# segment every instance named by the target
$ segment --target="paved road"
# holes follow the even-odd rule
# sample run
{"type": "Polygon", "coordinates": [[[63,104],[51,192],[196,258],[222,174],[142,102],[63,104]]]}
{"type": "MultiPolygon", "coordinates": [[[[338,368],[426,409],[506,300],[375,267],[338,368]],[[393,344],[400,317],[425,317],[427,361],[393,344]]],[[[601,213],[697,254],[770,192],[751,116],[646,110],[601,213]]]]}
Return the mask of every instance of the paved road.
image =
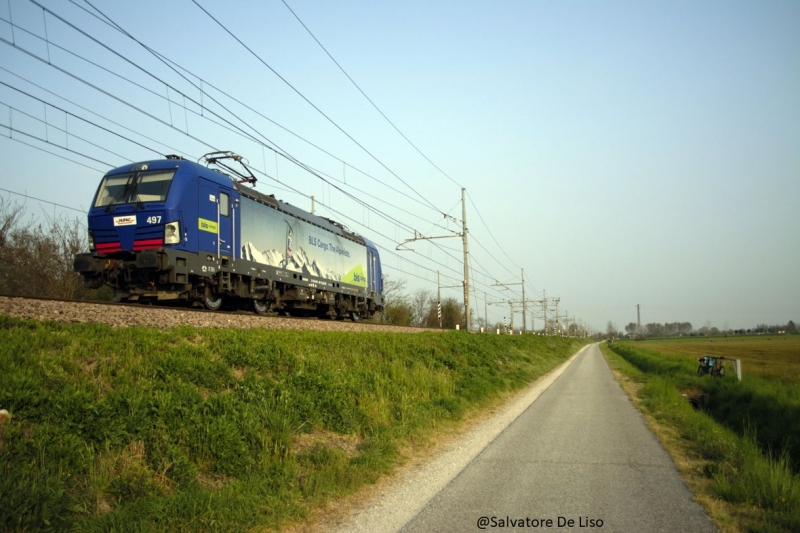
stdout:
{"type": "Polygon", "coordinates": [[[403,532],[533,531],[694,532],[712,532],[716,529],[685,486],[670,458],[615,381],[596,344],[583,351],[550,387],[411,520],[402,528],[403,532]],[[489,520],[482,529],[477,525],[482,516],[489,520]]]}

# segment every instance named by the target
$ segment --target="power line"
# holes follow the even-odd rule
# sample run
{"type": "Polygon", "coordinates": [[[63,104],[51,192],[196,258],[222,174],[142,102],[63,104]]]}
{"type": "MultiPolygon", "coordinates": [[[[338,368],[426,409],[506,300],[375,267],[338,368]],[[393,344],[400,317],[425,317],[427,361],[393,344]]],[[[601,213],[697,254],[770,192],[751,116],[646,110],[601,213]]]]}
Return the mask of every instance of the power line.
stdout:
{"type": "MultiPolygon", "coordinates": [[[[384,218],[388,221],[407,228],[409,230],[413,230],[412,227],[385,213],[367,204],[350,193],[337,186],[329,182],[313,169],[300,161],[285,153],[278,153],[282,156],[285,157],[299,166],[311,174],[332,186],[343,194],[364,207],[374,212],[384,218]]],[[[174,129],[179,132],[210,147],[212,146],[204,142],[198,138],[189,134],[186,132],[182,132],[173,125],[166,122],[136,106],[112,95],[106,91],[95,85],[90,83],[82,78],[67,71],[51,63],[46,63],[50,66],[97,90],[134,109],[170,128],[174,129]]],[[[0,37],[0,40],[16,48],[30,56],[40,61],[44,62],[44,60],[26,50],[15,45],[0,37]]],[[[251,139],[265,147],[274,150],[273,148],[265,145],[259,141],[246,134],[251,139]]],[[[117,166],[103,161],[97,160],[95,161],[106,164],[112,167],[117,166]]],[[[84,34],[88,36],[86,33],[74,27],[75,26],[68,23],[67,24],[84,34]]],[[[144,71],[145,70],[126,59],[131,64],[144,71]]],[[[154,76],[154,78],[168,86],[170,86],[158,78],[154,76]]],[[[118,53],[103,45],[106,48],[118,55],[118,53]]],[[[9,87],[15,89],[13,86],[3,83],[9,87]]],[[[60,110],[62,110],[55,106],[51,106],[60,110]]],[[[34,98],[31,94],[25,93],[34,98]]],[[[25,135],[30,136],[30,135],[20,132],[25,135]]],[[[144,146],[137,142],[140,146],[144,146]]]]}
{"type": "MultiPolygon", "coordinates": [[[[165,144],[152,138],[135,131],[128,127],[99,114],[85,107],[54,92],[49,90],[42,86],[1,66],[0,69],[13,76],[28,83],[33,86],[74,106],[106,121],[129,132],[134,133],[145,139],[159,144],[169,149],[170,153],[175,153],[183,155],[188,155],[179,149],[165,144]]],[[[155,151],[160,154],[165,152],[155,151]]],[[[47,104],[53,107],[52,104],[47,104]]],[[[76,117],[82,120],[81,117],[76,117]]],[[[16,88],[14,90],[20,90],[16,88]]]]}
{"type": "Polygon", "coordinates": [[[287,8],[325,53],[364,97],[376,110],[395,130],[416,151],[429,163],[452,182],[459,187],[463,187],[439,167],[412,142],[388,117],[361,88],[330,53],[311,31],[308,27],[288,4],[286,0],[282,0],[284,4],[287,8]]]}
{"type": "MultiPolygon", "coordinates": [[[[27,96],[32,99],[63,113],[68,116],[71,116],[83,122],[127,141],[140,147],[144,148],[157,154],[163,155],[159,151],[131,139],[68,111],[11,85],[0,80],[0,84],[27,96]]],[[[92,142],[70,133],[66,130],[51,124],[44,120],[37,118],[30,114],[21,110],[14,108],[8,104],[4,104],[6,106],[47,125],[74,137],[106,151],[123,159],[130,159],[102,147],[92,142]]]]}
{"type": "MultiPolygon", "coordinates": [[[[66,157],[38,146],[28,143],[10,136],[5,138],[7,138],[18,143],[28,146],[41,151],[55,156],[65,160],[95,171],[103,173],[103,171],[66,157]]],[[[71,152],[89,158],[89,157],[81,153],[71,149],[67,150],[71,152]]],[[[18,132],[24,135],[29,136],[23,132],[18,132]]],[[[67,149],[56,145],[55,146],[63,149],[67,149]]],[[[6,126],[0,126],[0,127],[7,128],[6,126]]]]}
{"type": "MultiPolygon", "coordinates": [[[[128,37],[132,39],[143,47],[151,53],[159,57],[159,54],[158,54],[153,50],[148,47],[136,39],[134,37],[124,30],[117,24],[101,11],[94,6],[87,0],[87,3],[107,19],[116,30],[121,32],[128,37]]],[[[303,168],[313,175],[314,175],[323,181],[331,185],[329,181],[328,181],[323,178],[322,177],[320,172],[315,170],[296,159],[283,150],[281,150],[282,154],[280,154],[293,162],[302,168],[303,168]]],[[[123,79],[125,79],[131,83],[152,93],[160,97],[160,99],[164,97],[156,93],[128,79],[110,71],[110,70],[103,68],[105,67],[99,67],[106,71],[110,73],[120,77],[123,79]]],[[[170,87],[177,92],[185,97],[188,96],[183,93],[175,88],[166,83],[158,77],[154,76],[151,73],[151,77],[153,77],[168,87],[170,87]]],[[[97,42],[97,40],[93,38],[84,32],[73,25],[67,22],[62,18],[57,15],[53,15],[55,16],[72,27],[78,31],[91,38],[97,42]]],[[[370,206],[368,206],[359,200],[358,201],[367,208],[379,214],[385,214],[381,212],[382,211],[376,210],[370,206]]],[[[334,185],[333,185],[336,189],[350,197],[355,200],[355,199],[351,194],[347,193],[340,188],[334,185]]],[[[240,120],[249,127],[258,133],[253,127],[248,125],[244,120],[234,114],[235,117],[240,120]]],[[[138,68],[143,71],[145,70],[143,69],[126,58],[122,58],[124,59],[138,68]]],[[[110,51],[111,51],[120,57],[122,57],[120,54],[114,51],[107,46],[103,45],[104,47],[110,51]]],[[[389,217],[391,218],[397,223],[404,224],[397,221],[398,220],[393,218],[395,217],[389,217]]],[[[373,198],[378,199],[378,198],[372,195],[366,194],[369,196],[373,198]]],[[[272,150],[274,150],[275,149],[269,146],[264,146],[272,150]]],[[[221,106],[227,111],[230,112],[225,106],[221,106]]],[[[90,63],[95,65],[98,66],[96,63],[89,61],[90,63]]],[[[411,216],[416,216],[422,220],[426,220],[422,218],[412,214],[413,215],[411,216]]],[[[189,81],[185,76],[181,76],[188,81],[189,81]]],[[[85,60],[87,60],[81,56],[77,56],[85,60]]],[[[213,100],[219,104],[219,102],[215,99],[213,100]]],[[[187,109],[185,106],[181,106],[186,110],[187,109]]],[[[253,140],[251,136],[247,136],[253,140]]],[[[405,211],[406,213],[411,214],[411,213],[405,211]]],[[[180,108],[180,104],[175,104],[178,105],[180,108]]],[[[96,15],[92,14],[92,15],[96,17],[96,15]]],[[[103,44],[101,43],[97,43],[101,45],[103,44]]],[[[163,61],[165,60],[163,59],[159,58],[163,61]]],[[[214,114],[218,117],[219,115],[214,114]]],[[[48,12],[53,13],[48,10],[48,12]]],[[[227,121],[225,121],[229,123],[231,122],[227,121]]],[[[407,226],[410,230],[411,228],[407,226]]],[[[76,55],[78,54],[74,54],[72,55],[76,55]]],[[[173,67],[173,71],[175,70],[173,67]]],[[[260,132],[259,135],[261,135],[260,132]]],[[[276,143],[271,143],[274,144],[276,143]]],[[[403,211],[405,210],[400,210],[403,211]]]]}
{"type": "MultiPolygon", "coordinates": [[[[285,150],[278,148],[281,152],[275,152],[277,153],[288,160],[299,166],[311,174],[332,186],[344,194],[360,203],[377,214],[384,216],[388,216],[384,212],[375,209],[371,206],[367,205],[361,201],[356,199],[353,195],[344,191],[339,187],[331,184],[328,180],[322,177],[324,175],[329,178],[337,181],[341,182],[341,180],[337,180],[312,168],[289,154],[285,150]]],[[[102,21],[103,23],[109,24],[116,30],[120,32],[124,35],[133,40],[138,44],[144,48],[149,52],[158,58],[163,62],[168,61],[159,54],[134,37],[123,29],[111,19],[101,11],[87,1],[87,3],[100,13],[104,17],[110,22],[102,21]]],[[[220,105],[224,109],[250,128],[259,135],[263,137],[263,135],[241,118],[234,114],[222,104],[212,97],[212,100],[220,105]]],[[[112,74],[126,80],[133,84],[150,92],[160,98],[164,98],[163,96],[140,85],[122,76],[102,67],[101,68],[112,74]]],[[[159,78],[151,74],[149,75],[161,83],[177,92],[186,98],[188,96],[176,88],[168,84],[159,78]]],[[[275,151],[275,148],[271,146],[265,145],[260,141],[252,137],[252,135],[246,134],[244,132],[240,132],[248,138],[252,140],[273,151],[275,151]]],[[[394,205],[392,206],[420,219],[424,221],[425,219],[407,211],[401,209],[394,205]]],[[[393,205],[392,204],[367,193],[361,193],[388,204],[393,205]]],[[[141,67],[137,65],[126,58],[124,59],[138,68],[143,71],[146,70],[141,67]]],[[[106,45],[102,45],[107,49],[111,51],[117,55],[121,57],[120,54],[114,51],[106,45]]],[[[72,27],[84,34],[88,36],[85,32],[75,27],[74,25],[67,23],[72,27]]],[[[389,217],[396,223],[403,225],[405,224],[399,221],[393,217],[389,217]]],[[[187,79],[185,76],[181,75],[183,78],[197,88],[201,89],[187,79]]],[[[182,107],[186,112],[187,108],[185,106],[181,106],[179,103],[175,103],[178,107],[182,107]]],[[[72,54],[85,60],[87,60],[83,57],[76,54],[72,54]]],[[[277,147],[277,144],[267,139],[269,142],[277,147]]],[[[201,105],[194,100],[190,98],[190,100],[199,105],[201,105]]],[[[378,180],[382,185],[389,186],[384,183],[378,180]]],[[[230,96],[223,92],[227,97],[232,98],[230,96]]],[[[236,127],[237,130],[241,131],[241,128],[236,127]]],[[[176,69],[170,66],[174,72],[176,69]]],[[[225,121],[229,124],[233,125],[229,121],[225,121]]],[[[191,75],[197,77],[196,75],[195,75],[190,72],[191,75]]],[[[407,228],[412,229],[411,227],[406,225],[407,228]]],[[[208,120],[211,120],[206,117],[202,117],[208,120]]],[[[220,117],[215,112],[214,115],[220,117]]],[[[93,16],[98,17],[91,13],[89,13],[93,16]]],[[[188,111],[195,113],[194,111],[190,110],[188,111]]],[[[91,60],[90,63],[95,64],[91,60]]],[[[203,81],[202,78],[197,78],[203,81]]],[[[339,160],[341,161],[346,164],[343,160],[339,160]]],[[[173,63],[172,60],[168,62],[173,63]]],[[[179,68],[184,69],[178,65],[179,68]]],[[[234,99],[235,101],[239,102],[238,100],[234,99]]],[[[41,39],[41,37],[37,37],[41,39]]],[[[392,189],[396,191],[396,189],[392,189]]]]}
{"type": "Polygon", "coordinates": [[[88,213],[84,210],[60,204],[47,200],[28,195],[27,193],[21,193],[0,187],[0,190],[23,197],[42,202],[65,209],[79,212],[83,214],[88,213]]]}
{"type": "Polygon", "coordinates": [[[381,161],[333,120],[283,77],[217,19],[212,15],[195,0],[191,1],[235,40],[298,95],[318,112],[343,134],[363,150],[367,154],[380,165],[428,204],[440,213],[444,213],[418,191],[412,187],[404,180],[381,161]]]}
{"type": "MultiPolygon", "coordinates": [[[[342,159],[279,123],[201,77],[146,45],[134,37],[115,22],[107,15],[87,1],[97,11],[108,20],[100,19],[95,13],[91,13],[82,6],[76,4],[74,0],[70,0],[74,5],[135,42],[175,71],[175,68],[187,73],[201,82],[204,87],[199,87],[181,75],[185,80],[202,93],[210,97],[216,103],[228,111],[226,107],[204,90],[205,86],[212,88],[231,100],[312,147],[358,172],[364,176],[417,203],[431,209],[429,204],[412,197],[342,159]]],[[[273,142],[284,156],[289,154],[273,142]]],[[[177,92],[186,98],[185,94],[172,87],[177,92]]],[[[332,179],[344,183],[332,176],[327,176],[332,179]]],[[[439,209],[433,206],[434,211],[439,213],[439,209]]],[[[157,96],[164,98],[162,94],[157,96]]]]}
{"type": "Polygon", "coordinates": [[[19,134],[29,138],[55,146],[63,150],[78,154],[95,162],[111,166],[111,164],[96,158],[89,156],[66,147],[61,146],[48,140],[44,139],[20,130],[16,129],[11,126],[6,126],[4,125],[0,127],[8,129],[10,133],[9,138],[30,146],[34,146],[14,138],[13,133],[19,134]]]}

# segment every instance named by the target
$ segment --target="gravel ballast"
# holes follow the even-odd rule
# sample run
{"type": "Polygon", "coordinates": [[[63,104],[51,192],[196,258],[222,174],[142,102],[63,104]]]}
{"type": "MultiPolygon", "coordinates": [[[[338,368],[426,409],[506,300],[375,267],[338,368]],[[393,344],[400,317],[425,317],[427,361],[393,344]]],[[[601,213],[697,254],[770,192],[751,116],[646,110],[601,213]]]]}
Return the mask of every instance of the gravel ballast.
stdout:
{"type": "Polygon", "coordinates": [[[19,318],[43,321],[49,320],[68,323],[85,322],[103,323],[113,327],[125,327],[140,326],[162,328],[185,326],[198,327],[284,329],[347,331],[385,331],[405,333],[440,330],[345,321],[306,319],[259,315],[235,312],[210,312],[185,308],[170,308],[130,304],[121,305],[78,301],[66,301],[0,296],[0,314],[19,318]]]}

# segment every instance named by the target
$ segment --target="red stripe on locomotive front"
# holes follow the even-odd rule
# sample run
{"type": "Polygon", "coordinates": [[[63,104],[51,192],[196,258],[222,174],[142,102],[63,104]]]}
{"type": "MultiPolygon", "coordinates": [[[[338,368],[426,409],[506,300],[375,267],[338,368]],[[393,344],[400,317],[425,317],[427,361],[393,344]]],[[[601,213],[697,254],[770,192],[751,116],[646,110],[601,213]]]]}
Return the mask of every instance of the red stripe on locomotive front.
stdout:
{"type": "Polygon", "coordinates": [[[134,241],[134,251],[138,251],[146,249],[160,248],[163,242],[161,238],[155,239],[147,239],[134,241]]]}
{"type": "Polygon", "coordinates": [[[121,250],[121,242],[112,242],[110,243],[97,243],[95,246],[96,250],[101,253],[107,253],[119,251],[121,250]]]}

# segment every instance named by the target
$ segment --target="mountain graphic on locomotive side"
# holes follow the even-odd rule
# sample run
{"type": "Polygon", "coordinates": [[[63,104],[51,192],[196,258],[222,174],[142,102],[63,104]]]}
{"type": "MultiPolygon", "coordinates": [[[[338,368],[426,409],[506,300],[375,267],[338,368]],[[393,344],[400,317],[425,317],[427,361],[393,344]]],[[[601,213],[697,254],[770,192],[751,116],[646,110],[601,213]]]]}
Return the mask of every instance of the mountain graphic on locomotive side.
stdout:
{"type": "Polygon", "coordinates": [[[201,305],[211,309],[248,306],[259,314],[275,311],[298,316],[349,319],[369,318],[383,309],[383,284],[379,252],[373,243],[336,222],[302,210],[243,185],[256,180],[243,162],[246,174],[228,166],[226,159],[242,162],[240,157],[226,151],[203,156],[208,165],[217,164],[222,170],[174,157],[128,165],[111,170],[102,179],[88,215],[90,252],[75,255],[74,270],[82,274],[85,286],[95,289],[107,283],[113,288],[115,301],[201,305]],[[234,179],[222,169],[240,178],[234,179]]]}

